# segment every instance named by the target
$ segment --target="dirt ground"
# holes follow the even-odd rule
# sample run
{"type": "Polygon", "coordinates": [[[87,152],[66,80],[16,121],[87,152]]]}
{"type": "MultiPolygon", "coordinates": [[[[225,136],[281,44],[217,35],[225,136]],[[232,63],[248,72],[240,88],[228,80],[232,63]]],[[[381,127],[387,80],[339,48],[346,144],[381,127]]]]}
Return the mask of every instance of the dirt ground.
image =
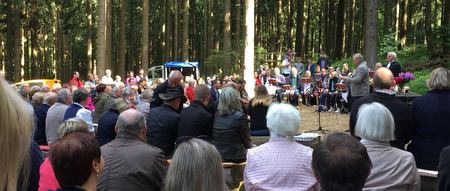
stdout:
{"type": "MultiPolygon", "coordinates": [[[[332,112],[320,112],[320,123],[323,129],[334,131],[344,132],[344,131],[349,129],[349,114],[344,114],[332,112]]],[[[299,108],[300,113],[301,117],[301,124],[300,131],[303,132],[314,130],[317,130],[319,126],[319,117],[318,112],[315,112],[316,108],[315,106],[308,107],[304,106],[299,108]]]]}

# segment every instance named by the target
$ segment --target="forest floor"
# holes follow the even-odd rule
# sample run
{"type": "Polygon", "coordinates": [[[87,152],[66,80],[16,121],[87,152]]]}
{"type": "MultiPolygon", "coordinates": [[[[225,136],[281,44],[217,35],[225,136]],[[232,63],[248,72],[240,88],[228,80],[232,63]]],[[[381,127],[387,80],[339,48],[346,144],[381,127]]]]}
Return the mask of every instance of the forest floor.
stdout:
{"type": "MultiPolygon", "coordinates": [[[[320,124],[322,127],[324,129],[332,131],[344,132],[344,131],[349,129],[349,118],[350,114],[344,114],[332,112],[320,112],[320,124]]],[[[317,130],[319,126],[319,117],[318,112],[315,112],[316,108],[315,106],[308,107],[304,106],[299,109],[301,117],[300,131],[303,132],[314,130],[317,130]]]]}

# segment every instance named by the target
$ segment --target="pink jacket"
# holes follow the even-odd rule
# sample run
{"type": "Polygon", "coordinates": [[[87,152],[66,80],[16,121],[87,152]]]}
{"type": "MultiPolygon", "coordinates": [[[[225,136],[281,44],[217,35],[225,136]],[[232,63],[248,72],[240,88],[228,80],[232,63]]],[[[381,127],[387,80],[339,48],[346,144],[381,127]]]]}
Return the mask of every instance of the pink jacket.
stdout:
{"type": "Polygon", "coordinates": [[[59,184],[54,173],[52,166],[48,158],[49,157],[45,158],[43,163],[41,164],[39,172],[40,176],[39,183],[39,187],[38,191],[42,191],[55,190],[59,188],[59,184]]]}

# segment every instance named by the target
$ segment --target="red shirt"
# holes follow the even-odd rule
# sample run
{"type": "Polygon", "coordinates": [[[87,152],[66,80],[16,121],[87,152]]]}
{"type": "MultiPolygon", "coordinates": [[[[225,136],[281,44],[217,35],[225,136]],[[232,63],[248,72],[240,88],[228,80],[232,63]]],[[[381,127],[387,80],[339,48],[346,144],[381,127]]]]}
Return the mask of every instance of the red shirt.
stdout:
{"type": "Polygon", "coordinates": [[[194,93],[194,87],[190,86],[186,88],[186,95],[190,103],[194,102],[195,98],[194,93]]]}
{"type": "Polygon", "coordinates": [[[80,88],[84,85],[83,84],[79,78],[74,78],[76,77],[72,78],[69,82],[70,85],[75,85],[79,88],[80,88]]]}

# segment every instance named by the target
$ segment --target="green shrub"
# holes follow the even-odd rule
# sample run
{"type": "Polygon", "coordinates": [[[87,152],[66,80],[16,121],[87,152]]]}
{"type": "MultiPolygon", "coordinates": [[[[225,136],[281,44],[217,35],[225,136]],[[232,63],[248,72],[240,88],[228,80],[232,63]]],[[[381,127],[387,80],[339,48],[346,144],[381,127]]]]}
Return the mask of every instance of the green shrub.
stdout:
{"type": "Polygon", "coordinates": [[[431,72],[432,71],[425,69],[427,70],[425,70],[414,72],[415,79],[408,82],[405,86],[407,86],[409,87],[411,92],[422,94],[424,94],[429,90],[427,86],[426,85],[426,80],[428,79],[431,72]]]}

